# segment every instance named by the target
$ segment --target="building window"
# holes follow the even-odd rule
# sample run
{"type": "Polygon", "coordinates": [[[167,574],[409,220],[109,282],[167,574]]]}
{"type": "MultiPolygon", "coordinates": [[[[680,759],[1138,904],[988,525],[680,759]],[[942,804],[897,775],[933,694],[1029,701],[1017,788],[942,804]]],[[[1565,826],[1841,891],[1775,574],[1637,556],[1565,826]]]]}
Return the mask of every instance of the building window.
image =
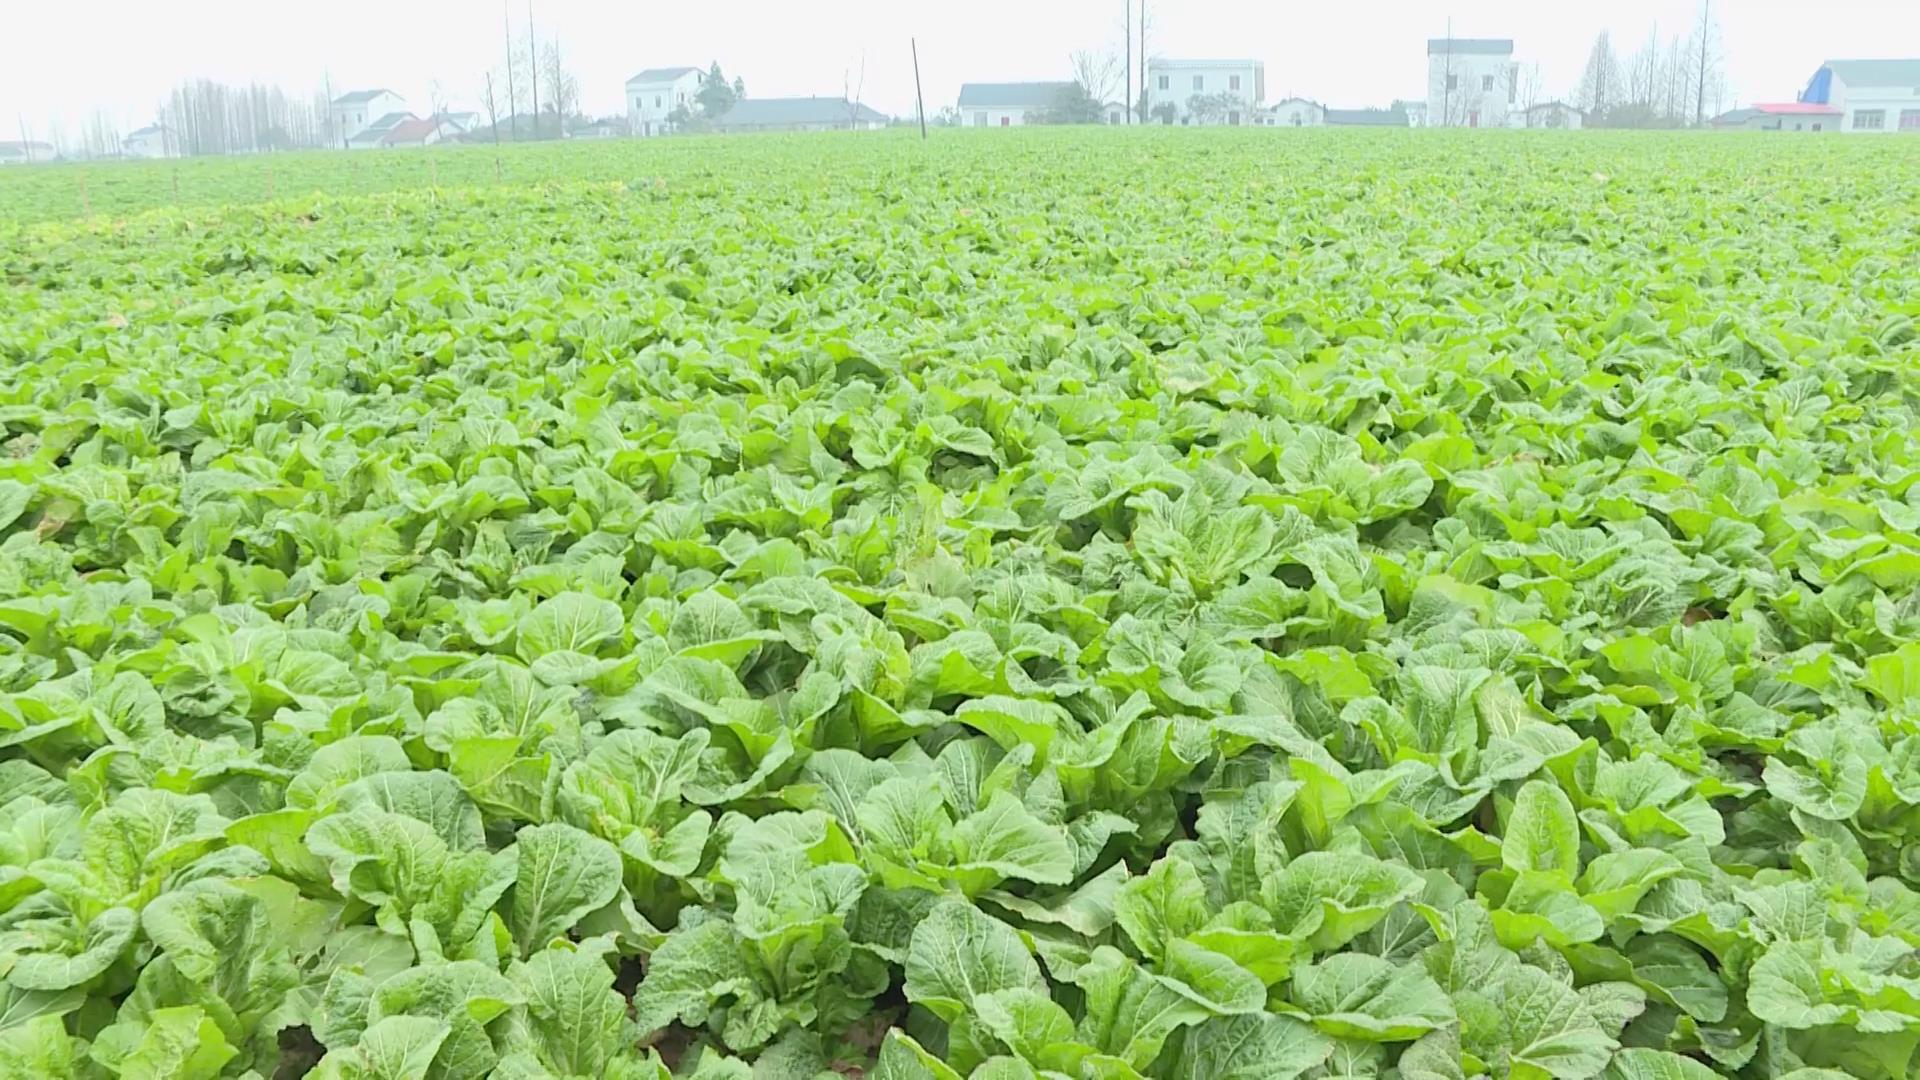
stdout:
{"type": "Polygon", "coordinates": [[[1482,88],[1483,92],[1490,92],[1494,90],[1495,81],[1495,77],[1491,75],[1485,75],[1482,79],[1482,88]]]}
{"type": "Polygon", "coordinates": [[[1193,84],[1193,90],[1197,92],[1205,91],[1205,80],[1203,75],[1195,75],[1192,80],[1193,84]]]}
{"type": "Polygon", "coordinates": [[[1886,114],[1884,110],[1860,110],[1854,113],[1853,126],[1855,130],[1865,131],[1876,130],[1884,130],[1886,114]]]}
{"type": "Polygon", "coordinates": [[[1920,110],[1903,110],[1900,117],[1899,130],[1905,132],[1920,132],[1920,110]]]}
{"type": "Polygon", "coordinates": [[[974,115],[974,127],[984,127],[988,126],[988,114],[984,111],[977,111],[974,115]]]}
{"type": "Polygon", "coordinates": [[[663,107],[663,96],[657,94],[655,98],[655,107],[659,108],[663,107]]]}
{"type": "Polygon", "coordinates": [[[1297,127],[1303,126],[1303,117],[1296,113],[1292,118],[1292,126],[1297,127]]]}
{"type": "Polygon", "coordinates": [[[1458,89],[1458,75],[1449,74],[1446,79],[1446,90],[1453,91],[1458,89]]]}
{"type": "Polygon", "coordinates": [[[1002,115],[1000,122],[1000,126],[1005,127],[1011,127],[1011,115],[1002,115]]]}
{"type": "Polygon", "coordinates": [[[1474,110],[1469,113],[1469,126],[1477,129],[1480,125],[1480,111],[1474,110]]]}
{"type": "Polygon", "coordinates": [[[1815,122],[1812,126],[1812,132],[1820,132],[1822,129],[1822,124],[1819,122],[1815,122]]]}
{"type": "Polygon", "coordinates": [[[1159,75],[1157,81],[1157,88],[1162,91],[1166,91],[1170,90],[1170,76],[1164,75],[1159,75]]]}
{"type": "Polygon", "coordinates": [[[1241,76],[1237,75],[1231,75],[1229,79],[1229,90],[1237,92],[1241,90],[1242,84],[1241,76]]]}

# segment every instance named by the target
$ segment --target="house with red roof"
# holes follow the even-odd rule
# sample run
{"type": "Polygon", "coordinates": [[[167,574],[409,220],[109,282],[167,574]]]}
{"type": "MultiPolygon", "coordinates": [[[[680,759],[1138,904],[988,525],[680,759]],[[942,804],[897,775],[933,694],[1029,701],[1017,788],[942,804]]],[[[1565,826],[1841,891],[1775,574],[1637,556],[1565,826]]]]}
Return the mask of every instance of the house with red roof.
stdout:
{"type": "Polygon", "coordinates": [[[1827,104],[1803,102],[1758,104],[1732,111],[1714,119],[1712,123],[1715,128],[1726,130],[1792,131],[1807,133],[1835,132],[1841,130],[1842,111],[1827,104]]]}

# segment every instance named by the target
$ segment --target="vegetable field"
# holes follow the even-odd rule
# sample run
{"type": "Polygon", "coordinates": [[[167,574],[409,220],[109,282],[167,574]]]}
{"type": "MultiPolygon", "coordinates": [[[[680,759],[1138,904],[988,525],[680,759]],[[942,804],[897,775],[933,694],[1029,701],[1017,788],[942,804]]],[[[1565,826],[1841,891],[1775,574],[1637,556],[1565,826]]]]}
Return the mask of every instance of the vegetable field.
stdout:
{"type": "Polygon", "coordinates": [[[342,156],[283,159],[277,199],[173,205],[164,163],[113,175],[117,201],[81,219],[56,168],[0,179],[0,1077],[609,1080],[1088,1080],[1905,1078],[1920,1069],[1920,142],[1511,133],[1035,132],[605,144],[380,160],[407,175],[364,192],[294,177],[344,168],[342,156]]]}

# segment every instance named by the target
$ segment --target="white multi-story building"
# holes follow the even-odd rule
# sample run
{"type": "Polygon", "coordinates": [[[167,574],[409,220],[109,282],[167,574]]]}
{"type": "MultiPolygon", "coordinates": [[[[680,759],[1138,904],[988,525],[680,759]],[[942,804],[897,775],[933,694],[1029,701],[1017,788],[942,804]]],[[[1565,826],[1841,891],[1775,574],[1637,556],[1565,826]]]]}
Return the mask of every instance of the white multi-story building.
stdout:
{"type": "Polygon", "coordinates": [[[705,83],[707,72],[700,67],[683,66],[643,70],[626,82],[626,97],[629,125],[632,135],[645,137],[670,134],[674,125],[670,118],[681,107],[691,110],[695,107],[698,92],[705,83]]]}
{"type": "Polygon", "coordinates": [[[1828,106],[1840,113],[1839,130],[1846,132],[1920,134],[1920,60],[1835,60],[1823,64],[1799,99],[1803,104],[1828,106]]]}
{"type": "Polygon", "coordinates": [[[1190,125],[1251,125],[1259,122],[1265,94],[1265,64],[1256,60],[1183,60],[1154,57],[1147,61],[1147,102],[1149,116],[1154,123],[1190,125]]]}
{"type": "Polygon", "coordinates": [[[334,99],[330,104],[330,142],[335,147],[342,147],[376,122],[396,114],[406,115],[406,101],[399,95],[385,88],[351,92],[334,99]]]}
{"type": "Polygon", "coordinates": [[[1435,127],[1484,127],[1501,128],[1509,126],[1509,113],[1517,108],[1518,72],[1513,60],[1514,42],[1510,39],[1429,39],[1428,44],[1428,74],[1427,125],[1435,127]]]}

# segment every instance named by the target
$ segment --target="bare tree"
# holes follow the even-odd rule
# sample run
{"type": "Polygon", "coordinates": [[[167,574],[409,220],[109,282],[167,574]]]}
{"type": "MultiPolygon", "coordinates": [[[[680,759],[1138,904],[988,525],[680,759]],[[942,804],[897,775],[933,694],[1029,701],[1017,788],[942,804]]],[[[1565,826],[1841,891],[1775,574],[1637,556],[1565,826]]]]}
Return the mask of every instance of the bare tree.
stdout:
{"type": "Polygon", "coordinates": [[[565,67],[558,39],[548,43],[543,50],[541,58],[541,74],[546,84],[548,101],[562,123],[578,109],[578,81],[565,67]]]}
{"type": "Polygon", "coordinates": [[[1138,35],[1140,64],[1138,76],[1139,80],[1136,105],[1140,114],[1140,123],[1147,123],[1149,119],[1148,75],[1149,37],[1153,23],[1149,14],[1147,0],[1139,0],[1139,11],[1136,27],[1138,35]]]}
{"type": "MultiPolygon", "coordinates": [[[[849,129],[858,130],[861,101],[863,95],[866,57],[863,49],[861,55],[857,83],[853,78],[852,70],[843,71],[843,99],[847,103],[849,111],[849,129]]],[[[718,69],[717,61],[714,66],[718,69]]]]}
{"type": "MultiPolygon", "coordinates": [[[[1108,53],[1098,54],[1088,50],[1078,50],[1069,56],[1074,81],[1084,89],[1088,97],[1103,105],[1115,96],[1116,86],[1122,78],[1117,58],[1108,53]]],[[[1125,87],[1121,84],[1119,91],[1124,94],[1125,87]]]]}
{"type": "Polygon", "coordinates": [[[533,116],[535,140],[541,138],[540,106],[539,101],[540,66],[536,49],[536,35],[534,29],[532,0],[528,0],[527,15],[527,39],[526,46],[529,83],[532,89],[531,112],[533,116]]]}
{"type": "Polygon", "coordinates": [[[1659,72],[1654,104],[1657,114],[1669,124],[1683,121],[1687,113],[1687,107],[1684,101],[1688,67],[1686,44],[1677,36],[1670,39],[1662,51],[1659,61],[1659,72]]]}
{"type": "Polygon", "coordinates": [[[489,126],[492,132],[494,141],[496,145],[500,142],[498,104],[494,89],[494,82],[492,73],[488,72],[485,77],[484,88],[482,96],[482,103],[487,113],[489,126]]]}
{"type": "Polygon", "coordinates": [[[1704,125],[1707,117],[1706,104],[1711,89],[1716,99],[1723,90],[1722,56],[1719,44],[1719,29],[1711,14],[1711,0],[1703,0],[1700,17],[1694,31],[1694,39],[1691,43],[1696,57],[1692,70],[1690,82],[1695,96],[1693,122],[1696,126],[1704,125]]]}
{"type": "Polygon", "coordinates": [[[105,110],[95,109],[90,115],[84,131],[83,142],[86,155],[91,158],[113,157],[120,152],[122,142],[119,130],[105,110]]]}
{"type": "Polygon", "coordinates": [[[1517,80],[1516,98],[1522,110],[1530,109],[1540,103],[1544,90],[1544,79],[1541,65],[1537,62],[1525,67],[1516,67],[1514,76],[1517,80]]]}
{"type": "Polygon", "coordinates": [[[517,116],[520,107],[515,78],[517,54],[513,44],[508,0],[503,0],[503,34],[506,50],[505,78],[507,86],[507,109],[510,121],[516,141],[518,136],[517,116]]]}
{"type": "Polygon", "coordinates": [[[1627,102],[1645,107],[1651,112],[1658,82],[1660,50],[1657,21],[1647,42],[1633,58],[1629,66],[1627,102]]]}
{"type": "Polygon", "coordinates": [[[1598,123],[1604,121],[1608,112],[1620,102],[1622,80],[1617,59],[1608,32],[1602,31],[1596,39],[1581,79],[1578,104],[1598,123]]]}

